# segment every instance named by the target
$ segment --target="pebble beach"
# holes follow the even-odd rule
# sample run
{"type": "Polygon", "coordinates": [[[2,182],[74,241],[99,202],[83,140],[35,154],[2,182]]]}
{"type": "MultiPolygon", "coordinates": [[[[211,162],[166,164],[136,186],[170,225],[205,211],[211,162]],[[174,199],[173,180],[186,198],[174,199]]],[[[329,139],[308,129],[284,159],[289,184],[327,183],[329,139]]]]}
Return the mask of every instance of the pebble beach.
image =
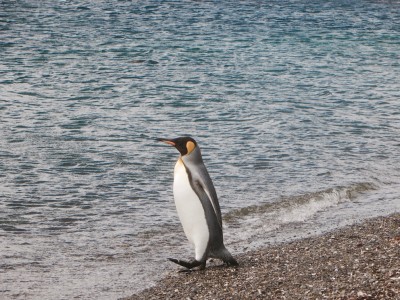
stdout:
{"type": "Polygon", "coordinates": [[[394,214],[387,217],[381,217],[368,220],[361,223],[333,231],[323,235],[272,246],[259,250],[241,254],[237,256],[240,266],[236,268],[221,266],[219,261],[210,261],[205,271],[179,272],[179,267],[171,265],[171,272],[156,285],[137,294],[123,299],[127,300],[146,299],[349,299],[400,299],[400,214],[394,214]]]}

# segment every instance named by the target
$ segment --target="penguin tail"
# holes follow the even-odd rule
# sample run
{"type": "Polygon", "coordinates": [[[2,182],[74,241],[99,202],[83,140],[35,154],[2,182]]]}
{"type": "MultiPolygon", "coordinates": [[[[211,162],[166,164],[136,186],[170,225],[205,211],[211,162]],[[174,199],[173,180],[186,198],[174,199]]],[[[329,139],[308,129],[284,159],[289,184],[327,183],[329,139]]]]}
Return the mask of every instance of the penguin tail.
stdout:
{"type": "Polygon", "coordinates": [[[227,265],[228,266],[239,266],[239,264],[235,258],[234,259],[232,255],[228,258],[223,260],[227,265]]]}
{"type": "Polygon", "coordinates": [[[220,250],[216,257],[222,260],[228,266],[237,266],[239,265],[237,261],[225,247],[224,248],[220,250]]]}

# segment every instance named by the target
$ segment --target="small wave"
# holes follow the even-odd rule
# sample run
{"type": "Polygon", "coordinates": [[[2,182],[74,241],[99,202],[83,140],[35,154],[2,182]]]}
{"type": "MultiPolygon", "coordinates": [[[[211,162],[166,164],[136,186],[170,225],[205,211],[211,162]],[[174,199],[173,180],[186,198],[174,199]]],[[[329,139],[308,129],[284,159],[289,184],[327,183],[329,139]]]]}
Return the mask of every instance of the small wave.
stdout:
{"type": "Polygon", "coordinates": [[[228,224],[250,216],[269,213],[279,213],[281,222],[300,222],[304,221],[319,211],[346,201],[353,201],[362,194],[375,190],[379,187],[375,184],[370,182],[361,182],[349,186],[330,188],[326,190],[306,194],[298,196],[286,197],[276,202],[270,203],[264,203],[260,205],[255,205],[233,210],[224,215],[224,221],[228,223],[228,224]]]}
{"type": "Polygon", "coordinates": [[[234,210],[225,215],[225,225],[227,229],[225,233],[229,245],[236,247],[236,251],[241,252],[250,249],[256,249],[270,243],[278,243],[308,236],[312,234],[319,234],[327,230],[334,228],[339,225],[350,224],[354,219],[354,207],[359,207],[365,200],[370,198],[370,194],[379,189],[379,185],[368,182],[362,182],[346,186],[341,186],[302,195],[282,198],[275,202],[252,206],[234,210]],[[340,209],[339,218],[335,217],[340,209]]]}

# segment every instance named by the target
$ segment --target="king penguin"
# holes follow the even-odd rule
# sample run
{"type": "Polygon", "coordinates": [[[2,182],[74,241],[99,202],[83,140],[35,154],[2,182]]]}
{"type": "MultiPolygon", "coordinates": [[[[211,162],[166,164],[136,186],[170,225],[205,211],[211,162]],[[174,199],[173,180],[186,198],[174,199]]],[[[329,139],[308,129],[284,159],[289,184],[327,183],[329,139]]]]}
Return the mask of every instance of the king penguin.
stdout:
{"type": "Polygon", "coordinates": [[[186,236],[190,243],[194,245],[195,253],[195,258],[190,261],[168,258],[171,261],[188,269],[199,267],[199,269],[205,269],[207,258],[215,258],[220,259],[229,266],[237,266],[238,264],[231,254],[225,247],[223,241],[222,221],[220,208],[215,188],[203,161],[200,149],[196,141],[190,137],[178,137],[180,138],[170,139],[159,138],[158,140],[173,146],[180,152],[180,156],[175,164],[174,173],[173,194],[178,215],[186,236]]]}

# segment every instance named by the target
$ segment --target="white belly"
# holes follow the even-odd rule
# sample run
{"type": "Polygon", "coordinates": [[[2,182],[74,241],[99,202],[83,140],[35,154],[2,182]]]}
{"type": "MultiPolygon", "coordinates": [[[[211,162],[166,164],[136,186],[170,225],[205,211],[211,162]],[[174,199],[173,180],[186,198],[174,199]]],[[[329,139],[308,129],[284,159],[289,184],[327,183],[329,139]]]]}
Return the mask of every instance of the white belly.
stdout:
{"type": "Polygon", "coordinates": [[[209,238],[209,232],[203,207],[198,197],[191,187],[188,178],[185,168],[182,162],[179,159],[175,166],[173,190],[176,208],[185,233],[188,239],[195,247],[195,258],[199,261],[203,256],[206,250],[209,238]]]}

